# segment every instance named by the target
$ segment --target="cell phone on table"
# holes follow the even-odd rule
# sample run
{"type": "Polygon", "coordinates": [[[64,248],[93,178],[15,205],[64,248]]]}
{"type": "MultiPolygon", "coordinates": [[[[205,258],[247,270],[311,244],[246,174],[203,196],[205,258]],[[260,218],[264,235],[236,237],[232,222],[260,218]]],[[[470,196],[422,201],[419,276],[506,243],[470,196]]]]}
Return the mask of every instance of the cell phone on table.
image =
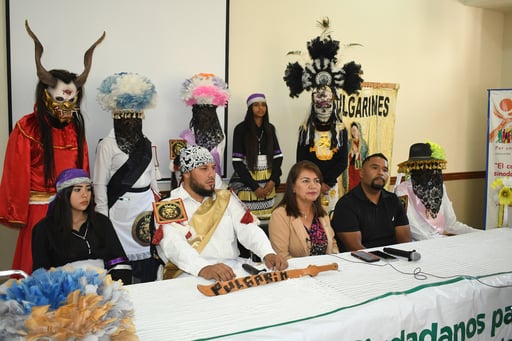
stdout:
{"type": "Polygon", "coordinates": [[[389,260],[394,259],[398,259],[394,256],[379,250],[375,250],[373,251],[369,251],[369,253],[373,254],[383,259],[387,259],[389,260]]]}
{"type": "Polygon", "coordinates": [[[361,251],[355,251],[351,252],[351,255],[366,262],[376,262],[380,260],[380,257],[377,256],[373,254],[363,251],[359,250],[361,251]]]}

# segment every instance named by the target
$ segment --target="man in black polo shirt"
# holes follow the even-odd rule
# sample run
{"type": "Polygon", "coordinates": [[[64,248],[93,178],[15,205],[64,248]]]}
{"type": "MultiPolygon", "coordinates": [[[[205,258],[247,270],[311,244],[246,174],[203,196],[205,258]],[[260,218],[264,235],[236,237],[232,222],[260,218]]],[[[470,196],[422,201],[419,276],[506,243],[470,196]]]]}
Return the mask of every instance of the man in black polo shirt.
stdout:
{"type": "Polygon", "coordinates": [[[387,159],[381,152],[369,156],[364,160],[360,171],[361,181],[359,185],[339,199],[335,207],[332,225],[338,238],[343,244],[345,251],[350,251],[411,241],[409,224],[405,209],[395,194],[387,191],[384,188],[389,176],[387,159]]]}

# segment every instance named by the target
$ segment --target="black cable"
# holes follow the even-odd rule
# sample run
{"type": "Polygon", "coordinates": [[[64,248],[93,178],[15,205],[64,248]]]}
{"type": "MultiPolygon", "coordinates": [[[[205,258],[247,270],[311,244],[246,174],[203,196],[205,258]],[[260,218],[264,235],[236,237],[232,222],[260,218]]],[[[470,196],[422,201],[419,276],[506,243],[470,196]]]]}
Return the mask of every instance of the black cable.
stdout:
{"type": "Polygon", "coordinates": [[[422,271],[420,267],[416,267],[412,272],[407,272],[400,270],[394,266],[389,262],[385,262],[385,264],[368,263],[368,262],[347,259],[343,257],[333,254],[329,255],[348,262],[355,263],[361,263],[373,266],[378,266],[382,267],[389,266],[397,272],[401,274],[407,275],[411,275],[417,280],[425,280],[431,277],[442,279],[451,279],[459,277],[474,280],[485,286],[493,288],[505,288],[512,287],[512,284],[506,285],[494,285],[486,283],[480,279],[475,276],[471,275],[458,275],[442,276],[422,271]]]}

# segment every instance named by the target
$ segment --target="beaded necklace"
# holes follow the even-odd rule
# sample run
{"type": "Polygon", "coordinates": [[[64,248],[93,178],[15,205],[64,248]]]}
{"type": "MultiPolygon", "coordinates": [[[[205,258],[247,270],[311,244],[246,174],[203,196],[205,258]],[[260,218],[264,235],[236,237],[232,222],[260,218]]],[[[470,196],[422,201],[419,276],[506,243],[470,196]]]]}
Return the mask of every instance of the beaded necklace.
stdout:
{"type": "Polygon", "coordinates": [[[88,249],[88,254],[91,255],[92,251],[91,252],[91,247],[89,241],[86,239],[88,231],[89,223],[87,220],[86,224],[86,228],[85,232],[83,236],[73,230],[72,231],[73,235],[74,235],[79,238],[83,240],[86,244],[88,249]]]}

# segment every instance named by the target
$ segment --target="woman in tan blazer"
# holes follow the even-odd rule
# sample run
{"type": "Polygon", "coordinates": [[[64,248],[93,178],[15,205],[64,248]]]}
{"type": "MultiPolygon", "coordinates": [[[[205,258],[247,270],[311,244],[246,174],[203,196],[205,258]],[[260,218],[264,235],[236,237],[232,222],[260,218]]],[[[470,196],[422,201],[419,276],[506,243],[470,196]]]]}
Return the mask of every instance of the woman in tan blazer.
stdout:
{"type": "Polygon", "coordinates": [[[304,160],[297,163],[291,168],[288,175],[284,197],[273,212],[269,222],[269,237],[275,252],[286,258],[338,253],[338,249],[328,215],[322,206],[320,197],[323,178],[319,168],[312,162],[304,160]]]}

